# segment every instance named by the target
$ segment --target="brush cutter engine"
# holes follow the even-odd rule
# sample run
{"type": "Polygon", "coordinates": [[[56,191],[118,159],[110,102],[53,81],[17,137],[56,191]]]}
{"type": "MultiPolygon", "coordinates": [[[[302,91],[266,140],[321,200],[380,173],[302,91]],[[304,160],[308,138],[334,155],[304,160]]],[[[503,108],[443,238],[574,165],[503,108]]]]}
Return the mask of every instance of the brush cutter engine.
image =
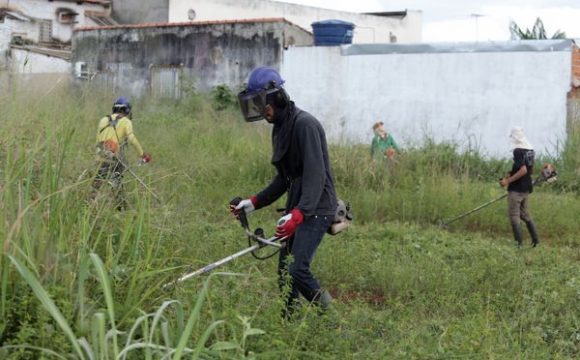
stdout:
{"type": "Polygon", "coordinates": [[[545,163],[536,182],[537,183],[542,182],[544,181],[548,183],[552,183],[556,181],[557,179],[557,172],[555,168],[552,164],[548,163],[545,163]]]}
{"type": "Polygon", "coordinates": [[[335,215],[333,222],[329,228],[327,233],[331,235],[336,235],[345,230],[350,226],[353,219],[353,216],[351,212],[351,208],[350,203],[346,203],[342,200],[338,199],[337,203],[337,207],[335,215]]]}

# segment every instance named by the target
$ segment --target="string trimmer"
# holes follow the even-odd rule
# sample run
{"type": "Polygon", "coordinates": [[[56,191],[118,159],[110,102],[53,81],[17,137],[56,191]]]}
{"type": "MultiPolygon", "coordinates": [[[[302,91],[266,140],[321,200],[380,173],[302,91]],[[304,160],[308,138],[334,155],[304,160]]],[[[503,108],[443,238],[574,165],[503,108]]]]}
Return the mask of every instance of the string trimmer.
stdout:
{"type": "MultiPolygon", "coordinates": [[[[277,242],[286,239],[277,237],[265,238],[263,228],[257,228],[252,232],[250,229],[246,214],[244,210],[240,209],[238,218],[248,238],[249,243],[256,243],[247,248],[205,266],[195,271],[184,274],[180,277],[173,281],[163,285],[163,289],[170,289],[175,285],[191,278],[211,271],[217,267],[232,261],[246,254],[250,253],[255,257],[259,259],[266,259],[276,254],[284,245],[277,242]],[[256,252],[260,249],[269,246],[274,247],[278,249],[273,253],[267,256],[263,257],[258,256],[256,252]]],[[[234,198],[229,204],[235,206],[243,199],[239,198],[234,198]]]]}
{"type": "MultiPolygon", "coordinates": [[[[542,170],[538,176],[533,182],[533,186],[538,185],[544,182],[551,183],[557,180],[557,172],[555,168],[552,164],[547,163],[543,166],[542,170]]],[[[502,195],[479,206],[469,211],[451,219],[441,224],[441,227],[446,227],[452,223],[493,204],[507,197],[508,193],[502,195]]]]}

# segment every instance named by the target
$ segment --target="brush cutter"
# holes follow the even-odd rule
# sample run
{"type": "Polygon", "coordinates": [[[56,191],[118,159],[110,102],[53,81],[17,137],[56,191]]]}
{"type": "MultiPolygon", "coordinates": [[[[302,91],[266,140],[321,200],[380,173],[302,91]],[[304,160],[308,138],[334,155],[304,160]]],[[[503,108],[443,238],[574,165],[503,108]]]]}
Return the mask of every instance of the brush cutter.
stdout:
{"type": "MultiPolygon", "coordinates": [[[[169,289],[177,284],[196,276],[209,272],[222,265],[230,262],[246,254],[250,253],[257,259],[263,260],[273,256],[285,245],[277,242],[287,239],[285,238],[272,237],[267,239],[265,238],[263,229],[257,228],[252,232],[250,229],[245,211],[241,209],[238,216],[240,223],[248,237],[249,244],[256,243],[240,251],[215,262],[207,265],[195,271],[184,274],[180,277],[173,281],[163,285],[163,289],[169,289]],[[277,250],[265,257],[261,257],[257,255],[256,251],[267,246],[275,247],[277,250]]],[[[230,205],[236,206],[242,199],[238,197],[230,201],[230,205]]]]}
{"type": "MultiPolygon", "coordinates": [[[[543,166],[542,170],[536,179],[534,180],[533,185],[538,185],[544,182],[551,183],[557,180],[557,172],[555,168],[552,164],[547,163],[543,166]]],[[[508,192],[475,208],[469,211],[447,221],[440,226],[445,228],[452,223],[457,221],[465,217],[499,201],[503,199],[508,196],[508,192]]]]}
{"type": "MultiPolygon", "coordinates": [[[[162,203],[161,198],[148,186],[145,183],[127,164],[118,157],[116,157],[117,161],[138,181],[140,185],[148,191],[158,202],[162,203]]],[[[140,161],[139,166],[145,163],[141,162],[140,161]]]]}

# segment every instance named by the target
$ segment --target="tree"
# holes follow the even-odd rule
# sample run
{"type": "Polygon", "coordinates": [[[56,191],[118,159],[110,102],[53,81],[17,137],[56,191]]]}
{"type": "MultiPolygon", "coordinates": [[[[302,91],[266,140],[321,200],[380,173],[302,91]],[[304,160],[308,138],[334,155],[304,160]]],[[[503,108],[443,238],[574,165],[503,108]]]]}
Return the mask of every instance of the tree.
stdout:
{"type": "Polygon", "coordinates": [[[529,28],[524,31],[512,20],[509,27],[511,35],[511,40],[534,40],[557,39],[566,39],[566,34],[558,29],[551,37],[548,37],[542,20],[538,17],[531,30],[529,28]]]}

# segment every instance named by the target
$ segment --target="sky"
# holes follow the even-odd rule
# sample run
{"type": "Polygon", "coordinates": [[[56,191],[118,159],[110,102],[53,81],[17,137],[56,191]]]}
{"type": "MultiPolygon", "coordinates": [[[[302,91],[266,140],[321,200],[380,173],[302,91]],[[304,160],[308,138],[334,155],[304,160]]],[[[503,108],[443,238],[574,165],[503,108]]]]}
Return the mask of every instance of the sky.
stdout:
{"type": "Polygon", "coordinates": [[[513,20],[522,28],[531,28],[537,17],[541,18],[549,36],[559,30],[565,32],[568,38],[580,38],[580,0],[489,0],[485,1],[465,0],[308,0],[282,0],[286,2],[353,12],[360,12],[414,10],[421,10],[423,14],[423,28],[422,41],[428,42],[481,41],[492,40],[496,41],[510,40],[509,23],[513,20]]]}

